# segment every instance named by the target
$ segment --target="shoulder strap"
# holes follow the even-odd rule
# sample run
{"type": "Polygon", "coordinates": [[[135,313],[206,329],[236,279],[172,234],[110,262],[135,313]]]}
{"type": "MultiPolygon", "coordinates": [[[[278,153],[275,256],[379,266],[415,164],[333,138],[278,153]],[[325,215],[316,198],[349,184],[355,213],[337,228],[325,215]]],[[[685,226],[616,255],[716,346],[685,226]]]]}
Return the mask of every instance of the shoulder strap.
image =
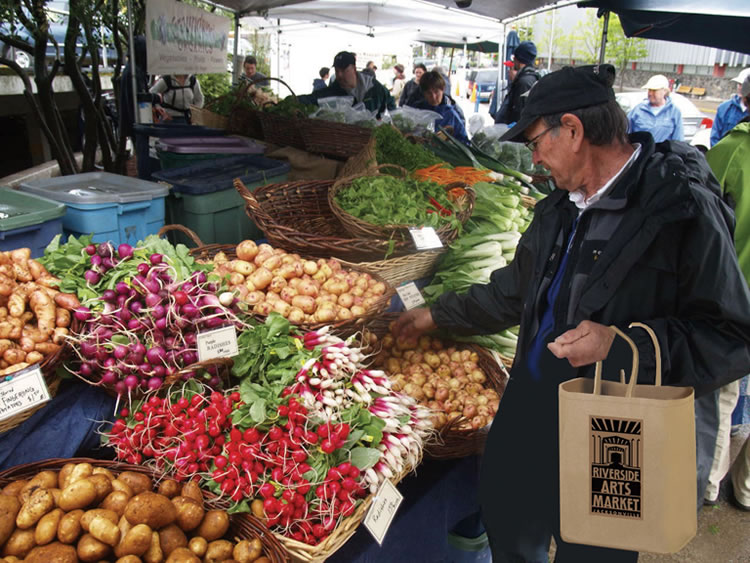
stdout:
{"type": "Polygon", "coordinates": [[[174,89],[172,81],[171,76],[167,75],[163,77],[167,88],[165,92],[165,93],[169,91],[170,90],[174,89]]]}

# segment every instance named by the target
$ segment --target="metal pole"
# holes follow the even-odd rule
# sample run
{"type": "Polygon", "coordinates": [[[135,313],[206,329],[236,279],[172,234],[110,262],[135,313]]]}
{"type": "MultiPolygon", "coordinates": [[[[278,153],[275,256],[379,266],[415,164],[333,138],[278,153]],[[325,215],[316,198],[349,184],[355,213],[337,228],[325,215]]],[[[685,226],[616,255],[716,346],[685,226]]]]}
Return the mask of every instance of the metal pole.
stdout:
{"type": "Polygon", "coordinates": [[[132,19],[132,4],[131,0],[127,0],[127,16],[129,41],[130,59],[131,81],[134,109],[135,123],[141,123],[139,116],[137,84],[136,75],[136,59],[132,19]]]}
{"type": "Polygon", "coordinates": [[[553,55],[554,30],[555,26],[555,18],[556,10],[552,9],[552,22],[550,30],[549,49],[548,57],[547,70],[550,71],[551,69],[551,62],[553,55]]]}
{"type": "Polygon", "coordinates": [[[607,39],[609,19],[610,11],[605,11],[603,15],[603,27],[602,36],[599,55],[599,64],[603,64],[605,61],[605,55],[607,39]]]}
{"type": "Polygon", "coordinates": [[[240,30],[240,18],[239,13],[235,13],[235,32],[234,36],[233,57],[233,78],[232,82],[235,83],[239,80],[239,69],[240,67],[238,59],[238,49],[240,30]]]}
{"type": "MultiPolygon", "coordinates": [[[[280,78],[282,77],[281,68],[281,52],[280,41],[281,29],[279,29],[277,33],[277,69],[278,77],[280,78]]],[[[276,93],[280,99],[281,93],[281,84],[277,82],[276,87],[276,93]]],[[[277,24],[280,28],[280,18],[277,18],[277,24]]]]}

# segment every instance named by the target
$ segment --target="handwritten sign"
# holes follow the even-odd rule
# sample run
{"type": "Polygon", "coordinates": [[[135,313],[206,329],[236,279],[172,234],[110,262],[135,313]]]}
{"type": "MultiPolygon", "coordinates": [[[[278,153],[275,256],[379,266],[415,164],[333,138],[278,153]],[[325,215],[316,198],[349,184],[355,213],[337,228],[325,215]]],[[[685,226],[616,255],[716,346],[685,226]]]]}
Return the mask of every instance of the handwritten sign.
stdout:
{"type": "Polygon", "coordinates": [[[50,395],[39,366],[37,365],[19,371],[12,374],[12,379],[0,382],[0,420],[4,420],[49,401],[50,395]]]}
{"type": "Polygon", "coordinates": [[[410,228],[409,230],[417,249],[422,250],[434,249],[444,247],[434,228],[430,227],[425,227],[420,229],[416,228],[410,228]]]}
{"type": "Polygon", "coordinates": [[[419,290],[413,281],[401,285],[396,288],[397,292],[403,303],[405,308],[407,311],[425,304],[425,301],[419,290]]]}
{"type": "Polygon", "coordinates": [[[377,492],[364,520],[364,524],[379,544],[381,545],[398,508],[403,500],[403,497],[390,480],[385,480],[377,492]]]}
{"type": "Polygon", "coordinates": [[[237,335],[235,327],[230,325],[209,331],[197,333],[197,341],[198,355],[201,362],[217,358],[229,358],[238,355],[237,335]]]}

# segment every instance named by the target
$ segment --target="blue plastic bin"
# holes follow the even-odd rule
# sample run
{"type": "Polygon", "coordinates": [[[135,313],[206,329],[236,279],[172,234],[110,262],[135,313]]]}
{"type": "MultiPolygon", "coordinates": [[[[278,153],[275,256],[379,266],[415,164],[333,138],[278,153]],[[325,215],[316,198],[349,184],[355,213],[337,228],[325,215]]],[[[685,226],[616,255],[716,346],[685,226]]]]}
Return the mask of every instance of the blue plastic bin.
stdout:
{"type": "Polygon", "coordinates": [[[111,241],[116,244],[127,243],[132,245],[151,234],[156,234],[164,224],[165,214],[165,200],[170,188],[155,183],[113,174],[95,172],[22,183],[20,189],[67,205],[67,212],[63,220],[63,233],[78,236],[92,234],[95,242],[111,241]]]}
{"type": "Polygon", "coordinates": [[[161,164],[156,151],[156,140],[161,138],[184,137],[206,137],[226,135],[226,131],[197,125],[161,123],[163,124],[134,124],[138,177],[144,180],[151,180],[153,172],[161,170],[161,164]]]}
{"type": "MultiPolygon", "coordinates": [[[[290,168],[289,164],[255,155],[250,155],[202,161],[191,166],[164,170],[154,173],[154,178],[169,184],[174,188],[167,200],[167,219],[169,223],[184,225],[194,231],[205,244],[236,244],[243,240],[257,238],[262,234],[244,212],[245,201],[234,188],[233,181],[238,178],[251,190],[266,184],[286,181],[290,168]]],[[[187,238],[180,233],[170,233],[170,241],[189,244],[187,238]]]]}
{"type": "Polygon", "coordinates": [[[0,190],[0,251],[12,250],[27,247],[31,249],[31,256],[35,258],[43,255],[45,248],[55,236],[62,233],[62,219],[66,211],[65,205],[39,197],[8,188],[3,186],[0,190]]]}

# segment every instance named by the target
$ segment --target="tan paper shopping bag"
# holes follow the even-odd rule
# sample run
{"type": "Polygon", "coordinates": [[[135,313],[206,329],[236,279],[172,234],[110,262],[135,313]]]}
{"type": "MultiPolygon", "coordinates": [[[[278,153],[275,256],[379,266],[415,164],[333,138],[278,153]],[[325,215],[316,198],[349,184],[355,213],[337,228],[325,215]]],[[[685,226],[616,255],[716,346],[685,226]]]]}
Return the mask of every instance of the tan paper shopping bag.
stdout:
{"type": "Polygon", "coordinates": [[[656,349],[656,385],[637,385],[638,351],[631,339],[614,327],[615,332],[629,343],[633,351],[632,372],[628,383],[601,381],[602,362],[596,364],[595,378],[578,378],[559,384],[560,483],[561,537],[568,542],[629,550],[662,553],[676,553],[693,538],[697,529],[696,468],[694,408],[693,388],[662,386],[659,344],[655,334],[646,324],[632,323],[649,332],[656,349]]]}

